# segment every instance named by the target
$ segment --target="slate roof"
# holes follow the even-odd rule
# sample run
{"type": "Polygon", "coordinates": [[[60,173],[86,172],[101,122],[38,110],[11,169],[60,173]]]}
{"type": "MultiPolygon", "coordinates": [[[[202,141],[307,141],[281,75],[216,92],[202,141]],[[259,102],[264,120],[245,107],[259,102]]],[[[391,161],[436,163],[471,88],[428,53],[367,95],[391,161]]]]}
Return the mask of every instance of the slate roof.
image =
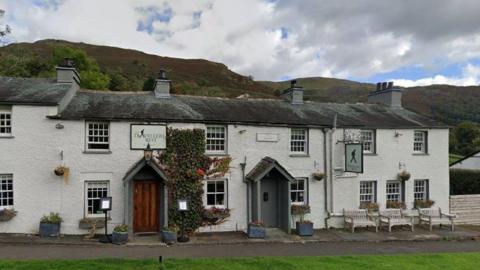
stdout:
{"type": "Polygon", "coordinates": [[[55,79],[37,78],[22,78],[0,77],[0,104],[5,104],[9,105],[14,104],[37,105],[51,105],[53,106],[58,104],[71,87],[71,84],[65,83],[56,83],[55,79]]]}
{"type": "Polygon", "coordinates": [[[266,157],[262,158],[262,160],[256,164],[254,168],[246,175],[246,179],[255,182],[260,180],[269,172],[274,169],[275,169],[279,172],[289,181],[294,181],[295,179],[289,172],[274,159],[270,157],[266,156],[266,157]]]}
{"type": "Polygon", "coordinates": [[[305,104],[293,105],[283,100],[265,99],[236,99],[194,96],[174,95],[165,99],[155,97],[152,92],[115,92],[80,90],[65,109],[53,118],[64,119],[116,120],[184,122],[223,123],[255,124],[262,125],[315,126],[317,127],[332,126],[335,114],[337,117],[337,127],[360,127],[365,126],[373,128],[417,128],[421,127],[440,128],[446,128],[444,124],[438,122],[401,108],[395,108],[377,104],[348,104],[305,102],[305,104]]]}

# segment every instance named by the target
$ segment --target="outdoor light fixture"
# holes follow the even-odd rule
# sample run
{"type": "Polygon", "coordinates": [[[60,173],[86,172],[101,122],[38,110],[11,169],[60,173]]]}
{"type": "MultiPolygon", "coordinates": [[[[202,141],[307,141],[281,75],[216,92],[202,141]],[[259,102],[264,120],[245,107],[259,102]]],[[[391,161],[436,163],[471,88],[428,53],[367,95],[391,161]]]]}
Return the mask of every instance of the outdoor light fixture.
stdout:
{"type": "Polygon", "coordinates": [[[107,224],[108,218],[107,214],[109,210],[110,212],[112,208],[112,197],[102,197],[104,198],[100,198],[100,210],[102,210],[104,212],[105,216],[105,233],[104,237],[103,237],[98,240],[102,243],[111,243],[111,239],[108,235],[107,230],[107,224]]]}
{"type": "Polygon", "coordinates": [[[61,123],[57,123],[55,126],[56,129],[63,129],[64,127],[65,126],[61,123]]]}
{"type": "Polygon", "coordinates": [[[188,201],[189,200],[183,199],[178,199],[178,210],[181,214],[182,225],[181,226],[181,235],[177,238],[178,242],[188,242],[189,240],[188,236],[186,236],[184,230],[185,226],[184,222],[185,216],[185,212],[189,210],[188,201]]]}
{"type": "Polygon", "coordinates": [[[153,151],[150,146],[150,144],[147,144],[147,148],[144,151],[144,157],[146,161],[150,161],[153,155],[153,151]]]}

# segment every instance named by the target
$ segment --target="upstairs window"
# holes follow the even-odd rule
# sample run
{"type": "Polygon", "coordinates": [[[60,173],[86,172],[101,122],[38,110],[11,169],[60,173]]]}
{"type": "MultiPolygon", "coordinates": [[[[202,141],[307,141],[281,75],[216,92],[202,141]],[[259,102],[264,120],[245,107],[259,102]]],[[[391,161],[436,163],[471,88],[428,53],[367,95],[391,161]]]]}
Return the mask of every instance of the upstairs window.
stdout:
{"type": "Polygon", "coordinates": [[[0,207],[4,208],[13,206],[14,202],[13,191],[13,178],[12,174],[0,174],[0,207]]]}
{"type": "Polygon", "coordinates": [[[361,140],[363,144],[363,152],[366,153],[372,154],[375,153],[375,131],[373,130],[361,130],[361,140]]]}
{"type": "Polygon", "coordinates": [[[10,110],[6,110],[0,109],[0,136],[11,136],[12,131],[11,112],[10,110]]]}
{"type": "Polygon", "coordinates": [[[421,154],[427,153],[427,132],[425,131],[414,131],[414,140],[413,149],[414,153],[418,153],[421,154]]]}
{"type": "Polygon", "coordinates": [[[226,134],[226,128],[225,126],[213,125],[208,125],[206,128],[206,152],[210,154],[225,154],[226,152],[226,141],[227,143],[226,134]]]}
{"type": "Polygon", "coordinates": [[[226,208],[226,184],[227,186],[226,180],[222,179],[218,180],[207,180],[206,183],[206,204],[208,207],[225,208],[226,208]]]}
{"type": "Polygon", "coordinates": [[[291,185],[290,189],[291,203],[294,204],[299,204],[301,205],[306,204],[307,192],[307,179],[305,178],[299,178],[290,184],[291,185]]]}
{"type": "Polygon", "coordinates": [[[308,130],[306,129],[296,128],[292,128],[291,131],[290,148],[290,152],[296,154],[308,154],[308,130]]]}
{"type": "Polygon", "coordinates": [[[109,122],[87,122],[86,127],[87,125],[86,132],[86,141],[87,145],[86,146],[87,150],[94,151],[105,151],[109,150],[109,122]]]}
{"type": "Polygon", "coordinates": [[[85,184],[85,196],[86,194],[85,201],[86,205],[85,206],[86,213],[85,214],[86,217],[103,217],[104,214],[100,207],[100,199],[108,196],[109,192],[109,181],[86,181],[85,184]]]}

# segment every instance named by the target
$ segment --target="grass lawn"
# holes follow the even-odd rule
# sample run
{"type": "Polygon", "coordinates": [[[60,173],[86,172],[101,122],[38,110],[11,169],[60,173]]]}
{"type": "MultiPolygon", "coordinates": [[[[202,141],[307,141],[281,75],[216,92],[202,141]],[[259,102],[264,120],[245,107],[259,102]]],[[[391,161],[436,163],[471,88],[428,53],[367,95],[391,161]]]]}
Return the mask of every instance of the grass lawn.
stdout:
{"type": "MultiPolygon", "coordinates": [[[[251,270],[262,269],[275,270],[306,269],[310,270],[321,269],[346,269],[350,270],[361,269],[373,270],[378,269],[396,269],[409,270],[440,269],[444,270],[451,269],[480,269],[480,253],[456,253],[454,254],[438,254],[404,255],[357,256],[306,257],[266,257],[219,259],[167,259],[163,269],[205,270],[210,269],[251,270]]],[[[111,259],[100,259],[98,260],[57,260],[13,261],[6,260],[0,261],[0,269],[19,270],[37,270],[41,269],[68,270],[84,270],[88,269],[103,270],[117,269],[127,270],[162,269],[156,260],[133,260],[111,259]]]]}

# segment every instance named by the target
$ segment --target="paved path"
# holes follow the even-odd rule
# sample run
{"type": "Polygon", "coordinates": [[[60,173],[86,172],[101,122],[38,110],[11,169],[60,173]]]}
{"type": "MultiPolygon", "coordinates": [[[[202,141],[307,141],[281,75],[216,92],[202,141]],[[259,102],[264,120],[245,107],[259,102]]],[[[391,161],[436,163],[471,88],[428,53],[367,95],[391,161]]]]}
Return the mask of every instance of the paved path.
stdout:
{"type": "Polygon", "coordinates": [[[79,259],[112,257],[123,258],[156,258],[160,255],[167,257],[229,257],[252,256],[316,256],[329,255],[386,254],[430,253],[453,252],[480,252],[480,242],[472,241],[438,241],[416,242],[400,242],[395,242],[368,243],[356,242],[315,243],[299,244],[270,243],[225,245],[192,245],[167,247],[153,246],[115,246],[111,245],[99,246],[38,245],[18,244],[0,244],[0,259],[79,259]]]}

